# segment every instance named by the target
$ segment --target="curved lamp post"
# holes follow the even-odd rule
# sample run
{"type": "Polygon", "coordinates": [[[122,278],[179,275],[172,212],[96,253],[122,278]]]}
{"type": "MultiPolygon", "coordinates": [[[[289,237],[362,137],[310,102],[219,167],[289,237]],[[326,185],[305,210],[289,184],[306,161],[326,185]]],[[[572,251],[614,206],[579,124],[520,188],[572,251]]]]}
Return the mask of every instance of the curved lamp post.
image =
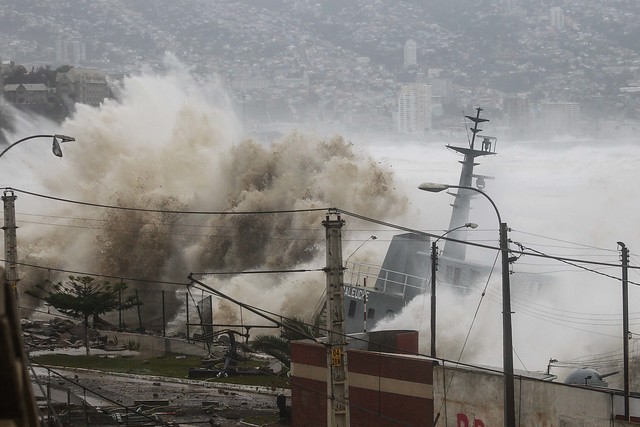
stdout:
{"type": "Polygon", "coordinates": [[[512,328],[511,317],[510,291],[509,270],[509,264],[507,230],[507,224],[502,222],[500,214],[497,207],[492,199],[484,192],[474,187],[432,183],[427,183],[420,184],[418,189],[430,192],[440,192],[452,188],[474,191],[482,195],[490,202],[494,209],[498,218],[500,234],[500,249],[502,256],[502,299],[503,321],[503,366],[505,382],[504,385],[504,426],[509,427],[515,427],[514,379],[513,364],[512,328]]]}
{"type": "MultiPolygon", "coordinates": [[[[4,231],[6,259],[5,263],[6,269],[5,283],[2,287],[0,292],[3,308],[3,323],[9,323],[0,333],[0,340],[3,348],[8,348],[10,342],[16,350],[15,354],[8,355],[11,366],[21,367],[20,371],[14,368],[7,378],[12,379],[8,382],[16,385],[12,391],[17,397],[15,401],[20,403],[19,411],[22,415],[19,420],[21,425],[36,425],[38,420],[34,397],[26,367],[27,360],[20,334],[19,312],[17,283],[18,279],[17,270],[17,254],[15,212],[15,201],[16,197],[12,190],[5,190],[2,199],[4,203],[4,231]],[[15,297],[10,296],[12,287],[15,297]]],[[[62,152],[60,146],[60,142],[75,141],[71,136],[57,135],[34,135],[18,140],[0,152],[0,158],[10,149],[22,142],[32,139],[44,137],[53,139],[53,154],[62,158],[62,152]]],[[[13,419],[18,422],[18,417],[13,419]]]]}
{"type": "Polygon", "coordinates": [[[69,136],[58,134],[51,135],[43,134],[39,135],[34,135],[26,137],[15,142],[10,145],[6,148],[0,153],[0,158],[8,151],[15,146],[23,142],[31,139],[40,138],[52,138],[52,153],[58,157],[62,157],[62,151],[59,143],[75,141],[75,138],[69,136]]]}
{"type": "Polygon", "coordinates": [[[363,246],[368,242],[371,240],[376,240],[378,236],[372,235],[369,237],[354,250],[347,258],[344,263],[345,263],[345,267],[351,257],[363,246]]]}
{"type": "Polygon", "coordinates": [[[436,358],[436,282],[437,260],[438,255],[437,242],[446,235],[454,231],[464,228],[469,228],[474,229],[479,226],[475,223],[465,223],[465,224],[451,229],[445,232],[432,242],[431,249],[431,310],[430,314],[431,316],[430,320],[431,336],[431,357],[436,358]]]}
{"type": "MultiPolygon", "coordinates": [[[[5,190],[2,199],[4,203],[4,219],[5,247],[6,259],[5,263],[6,273],[6,279],[11,285],[16,293],[16,300],[18,295],[17,288],[18,275],[17,272],[17,247],[16,234],[15,213],[15,201],[17,197],[11,190],[5,190]]],[[[19,144],[28,140],[39,138],[52,138],[52,153],[58,157],[62,157],[62,151],[60,145],[63,142],[75,141],[75,138],[69,136],[58,134],[39,134],[23,138],[13,143],[0,152],[0,158],[9,150],[19,144]]]]}

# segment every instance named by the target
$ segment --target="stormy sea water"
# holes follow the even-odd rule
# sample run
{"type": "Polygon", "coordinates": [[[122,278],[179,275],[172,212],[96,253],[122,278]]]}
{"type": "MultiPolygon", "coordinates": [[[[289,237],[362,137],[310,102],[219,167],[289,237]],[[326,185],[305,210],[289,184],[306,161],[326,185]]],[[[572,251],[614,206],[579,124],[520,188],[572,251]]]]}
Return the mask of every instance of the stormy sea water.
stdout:
{"type": "MultiPolygon", "coordinates": [[[[61,126],[36,118],[19,117],[15,132],[6,136],[10,142],[38,132],[74,135],[76,142],[63,144],[64,158],[51,157],[44,141],[31,140],[3,156],[0,185],[15,188],[20,262],[41,267],[20,266],[22,289],[44,280],[63,281],[70,271],[121,278],[143,295],[145,319],[160,316],[159,293],[180,295],[169,299],[171,327],[177,330],[184,321],[184,286],[190,273],[240,301],[283,315],[309,319],[325,285],[324,208],[330,207],[440,235],[448,225],[451,196],[418,191],[417,185],[425,181],[457,184],[461,159],[439,141],[423,142],[373,136],[353,137],[328,130],[311,132],[294,129],[268,142],[247,138],[221,82],[196,79],[179,64],[169,61],[164,72],[146,71],[124,80],[115,98],[98,107],[78,106],[76,113],[61,126]],[[266,269],[277,273],[239,274],[266,269]],[[104,205],[144,209],[128,210],[109,208],[104,205]],[[292,269],[308,271],[287,274],[292,269]]],[[[511,247],[518,250],[518,244],[544,254],[619,265],[618,241],[624,241],[631,251],[631,265],[638,264],[633,249],[640,247],[640,229],[634,225],[640,190],[636,184],[640,147],[636,140],[555,139],[511,142],[499,139],[496,156],[484,158],[475,172],[493,177],[485,188],[510,228],[511,247]]],[[[514,350],[516,369],[545,370],[549,359],[598,367],[612,365],[621,357],[622,331],[620,268],[593,264],[570,265],[553,259],[525,255],[512,265],[514,350]]],[[[502,328],[499,261],[490,279],[462,294],[442,283],[438,296],[438,345],[440,357],[500,367],[502,328]]],[[[395,230],[345,215],[343,257],[380,264],[395,230]]],[[[429,344],[429,297],[417,297],[394,319],[377,328],[420,329],[422,350],[429,344]]],[[[497,247],[497,216],[488,202],[478,196],[472,204],[471,220],[480,226],[468,234],[469,240],[497,247]]],[[[221,299],[215,299],[215,323],[267,323],[221,299]]],[[[630,287],[631,347],[636,355],[639,314],[633,307],[639,296],[633,283],[630,287]]],[[[467,256],[492,265],[497,252],[470,247],[467,256]]],[[[636,270],[631,270],[629,280],[640,283],[636,270]]]]}

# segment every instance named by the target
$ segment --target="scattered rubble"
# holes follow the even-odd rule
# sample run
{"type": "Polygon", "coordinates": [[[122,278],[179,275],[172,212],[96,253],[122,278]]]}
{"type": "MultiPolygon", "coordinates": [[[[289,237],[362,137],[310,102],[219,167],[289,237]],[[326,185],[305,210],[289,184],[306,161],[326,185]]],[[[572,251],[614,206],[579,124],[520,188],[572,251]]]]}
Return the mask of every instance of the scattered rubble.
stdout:
{"type": "MultiPolygon", "coordinates": [[[[80,323],[68,319],[60,318],[54,318],[48,321],[37,321],[26,319],[21,319],[21,324],[25,346],[27,351],[42,350],[50,350],[62,348],[80,348],[84,346],[84,326],[80,323]]],[[[107,337],[99,334],[96,330],[89,328],[88,333],[90,348],[103,348],[107,343],[107,337]]]]}

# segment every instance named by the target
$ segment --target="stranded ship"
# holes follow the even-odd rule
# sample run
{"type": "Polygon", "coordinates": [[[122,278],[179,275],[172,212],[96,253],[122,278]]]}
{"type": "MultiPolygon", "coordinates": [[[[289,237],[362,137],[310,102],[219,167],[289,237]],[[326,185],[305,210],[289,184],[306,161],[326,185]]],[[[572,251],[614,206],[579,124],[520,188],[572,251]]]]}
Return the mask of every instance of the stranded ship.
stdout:
{"type": "MultiPolygon", "coordinates": [[[[394,236],[381,266],[357,262],[346,262],[344,274],[344,318],[345,332],[349,334],[365,332],[381,320],[395,316],[416,296],[430,291],[431,263],[431,239],[427,236],[411,233],[402,233],[394,236]]],[[[488,276],[490,267],[482,264],[472,262],[466,259],[466,232],[464,228],[469,222],[471,200],[476,192],[462,189],[458,189],[456,193],[450,192],[454,200],[447,236],[453,240],[445,240],[443,252],[437,256],[438,280],[459,288],[463,291],[472,283],[488,276]]],[[[488,176],[474,174],[474,167],[478,165],[477,158],[496,154],[496,138],[479,134],[482,130],[477,125],[490,121],[480,117],[481,108],[476,108],[476,116],[465,116],[474,124],[470,129],[472,136],[467,146],[446,145],[448,148],[464,156],[458,186],[484,189],[488,176]]],[[[325,320],[326,301],[324,295],[315,310],[315,317],[320,324],[325,320]]]]}

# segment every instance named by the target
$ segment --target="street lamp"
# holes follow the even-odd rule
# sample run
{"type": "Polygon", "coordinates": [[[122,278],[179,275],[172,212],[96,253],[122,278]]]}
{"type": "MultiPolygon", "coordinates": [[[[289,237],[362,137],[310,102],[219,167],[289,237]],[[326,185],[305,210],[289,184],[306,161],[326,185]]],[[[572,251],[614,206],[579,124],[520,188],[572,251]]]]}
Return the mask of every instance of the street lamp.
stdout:
{"type": "Polygon", "coordinates": [[[499,224],[499,228],[500,232],[499,241],[500,250],[502,255],[502,299],[503,321],[503,354],[504,384],[504,425],[507,427],[515,427],[514,379],[513,366],[513,355],[510,292],[509,269],[509,264],[507,230],[507,224],[502,222],[500,214],[493,200],[484,192],[474,187],[468,186],[461,186],[426,182],[418,186],[419,189],[430,192],[440,192],[452,188],[474,191],[485,197],[492,205],[496,213],[499,224]]]}
{"type": "MultiPolygon", "coordinates": [[[[4,205],[4,231],[6,259],[5,263],[6,273],[6,279],[16,292],[16,297],[18,296],[17,289],[18,276],[17,271],[17,246],[16,235],[15,214],[15,201],[17,197],[12,190],[5,190],[2,198],[4,205]]],[[[0,153],[0,158],[8,151],[15,146],[27,140],[38,138],[52,138],[52,151],[55,156],[62,157],[62,151],[60,145],[63,142],[75,141],[75,138],[68,136],[59,134],[47,135],[40,134],[26,137],[19,140],[11,144],[0,153]]]]}
{"type": "Polygon", "coordinates": [[[369,237],[362,243],[349,255],[345,261],[345,266],[351,257],[363,246],[368,242],[371,240],[376,240],[378,236],[372,235],[369,237]]]}
{"type": "MultiPolygon", "coordinates": [[[[21,415],[14,418],[18,425],[37,425],[37,409],[35,405],[35,400],[28,373],[26,369],[27,359],[20,331],[19,310],[17,286],[18,277],[17,272],[17,254],[15,212],[15,201],[16,197],[12,190],[5,190],[2,199],[4,203],[4,234],[6,259],[5,263],[6,269],[4,283],[0,289],[0,295],[3,327],[0,333],[0,347],[12,349],[6,357],[7,363],[3,363],[3,370],[10,365],[12,367],[7,375],[3,372],[3,384],[10,384],[14,386],[10,392],[15,398],[9,402],[19,403],[15,413],[21,415]],[[11,295],[12,286],[14,295],[11,295]]],[[[31,139],[43,137],[53,138],[53,154],[62,158],[60,142],[74,141],[73,137],[57,135],[35,135],[24,138],[15,142],[0,152],[0,158],[10,149],[22,142],[31,139]]]]}
{"type": "Polygon", "coordinates": [[[68,136],[60,134],[55,134],[53,135],[33,135],[19,140],[13,143],[6,148],[0,153],[0,158],[9,150],[15,146],[23,142],[31,139],[40,138],[52,138],[52,153],[58,157],[62,157],[62,151],[59,143],[75,141],[75,138],[68,136]]]}
{"type": "Polygon", "coordinates": [[[474,223],[466,223],[466,224],[453,228],[445,232],[432,242],[431,249],[431,316],[430,320],[431,336],[431,357],[436,358],[436,282],[437,260],[437,242],[449,233],[462,228],[469,228],[474,229],[478,227],[478,225],[474,223]]]}

